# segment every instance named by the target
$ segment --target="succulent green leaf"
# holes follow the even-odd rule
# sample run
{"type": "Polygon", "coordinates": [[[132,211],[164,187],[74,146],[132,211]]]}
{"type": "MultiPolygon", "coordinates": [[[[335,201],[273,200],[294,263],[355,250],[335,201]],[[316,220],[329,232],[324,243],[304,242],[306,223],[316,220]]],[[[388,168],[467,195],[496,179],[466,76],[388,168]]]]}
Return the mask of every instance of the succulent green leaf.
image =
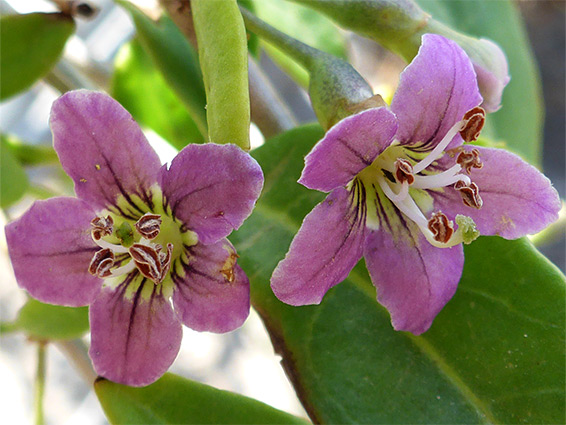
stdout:
{"type": "Polygon", "coordinates": [[[75,29],[74,21],[69,17],[59,13],[34,13],[22,15],[7,15],[0,18],[0,37],[2,44],[0,55],[0,99],[6,99],[28,88],[35,82],[46,74],[56,63],[60,57],[67,41],[75,29]]]}
{"type": "Polygon", "coordinates": [[[278,410],[256,400],[227,391],[218,389],[168,373],[154,383],[144,388],[135,388],[115,383],[99,378],[94,385],[96,394],[110,423],[116,424],[304,424],[309,422],[278,410]]]}
{"type": "Polygon", "coordinates": [[[74,339],[82,336],[89,330],[88,311],[87,307],[72,308],[46,304],[40,302],[34,299],[29,299],[27,303],[20,309],[15,325],[19,330],[24,332],[27,336],[35,339],[46,340],[74,339]]]}
{"type": "Polygon", "coordinates": [[[205,85],[207,100],[207,119],[209,131],[209,141],[220,144],[233,143],[246,150],[250,149],[249,140],[250,108],[247,64],[248,62],[247,37],[243,21],[236,0],[228,0],[212,2],[208,0],[192,0],[191,5],[194,25],[199,47],[199,57],[205,85]]]}
{"type": "Polygon", "coordinates": [[[388,313],[376,302],[376,292],[362,262],[352,271],[347,279],[329,291],[319,306],[292,307],[277,300],[270,289],[269,278],[278,261],[283,258],[304,217],[325,195],[307,189],[296,183],[303,166],[303,158],[323,133],[318,126],[307,126],[282,134],[251,153],[264,169],[265,182],[264,192],[253,214],[231,238],[238,250],[239,262],[250,277],[252,303],[261,316],[272,337],[277,352],[283,356],[283,364],[311,418],[322,423],[565,423],[565,364],[564,359],[565,277],[525,239],[509,241],[496,237],[482,237],[465,247],[466,261],[463,274],[457,293],[440,314],[429,331],[420,336],[393,331],[388,313]]]}
{"type": "Polygon", "coordinates": [[[139,40],[135,39],[121,48],[116,58],[112,83],[112,96],[124,106],[142,126],[150,128],[176,148],[180,150],[189,143],[202,143],[204,139],[197,126],[191,117],[186,107],[170,87],[156,68],[152,60],[143,48],[139,40]]]}
{"type": "Polygon", "coordinates": [[[162,76],[186,107],[203,137],[206,138],[207,133],[206,112],[206,95],[196,52],[170,18],[164,14],[157,23],[151,19],[132,4],[124,0],[117,0],[118,4],[125,8],[131,15],[135,24],[139,41],[153,61],[157,69],[161,72],[162,76]]]}
{"type": "Polygon", "coordinates": [[[20,199],[25,193],[29,185],[28,177],[24,169],[16,157],[12,152],[5,136],[0,136],[0,146],[0,207],[5,208],[11,205],[20,199]]]}

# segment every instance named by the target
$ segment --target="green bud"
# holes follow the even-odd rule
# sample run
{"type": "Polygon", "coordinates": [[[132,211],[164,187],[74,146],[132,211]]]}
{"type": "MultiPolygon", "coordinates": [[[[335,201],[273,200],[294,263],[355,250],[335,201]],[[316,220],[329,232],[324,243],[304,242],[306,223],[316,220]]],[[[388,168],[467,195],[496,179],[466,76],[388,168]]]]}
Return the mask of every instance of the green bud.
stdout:
{"type": "Polygon", "coordinates": [[[304,68],[309,74],[309,94],[313,108],[322,127],[326,130],[342,119],[369,107],[383,106],[385,104],[380,97],[375,97],[371,87],[363,77],[348,63],[327,53],[318,50],[286,35],[262,21],[244,8],[240,8],[247,28],[290,56],[304,68]]]}
{"type": "Polygon", "coordinates": [[[357,72],[350,64],[329,54],[323,54],[316,59],[309,70],[310,77],[309,82],[309,94],[313,108],[322,127],[326,130],[345,117],[360,111],[364,102],[373,97],[373,92],[370,85],[357,72]]]}

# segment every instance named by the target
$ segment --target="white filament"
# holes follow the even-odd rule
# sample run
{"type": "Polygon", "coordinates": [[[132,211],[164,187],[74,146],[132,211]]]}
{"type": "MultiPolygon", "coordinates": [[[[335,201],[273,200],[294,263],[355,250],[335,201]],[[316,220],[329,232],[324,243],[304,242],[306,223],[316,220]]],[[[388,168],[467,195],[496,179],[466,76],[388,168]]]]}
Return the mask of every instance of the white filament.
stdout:
{"type": "Polygon", "coordinates": [[[423,170],[431,164],[435,159],[439,157],[452,140],[461,129],[465,122],[466,121],[459,121],[451,127],[444,137],[436,147],[422,160],[412,167],[415,174],[423,170]]]}

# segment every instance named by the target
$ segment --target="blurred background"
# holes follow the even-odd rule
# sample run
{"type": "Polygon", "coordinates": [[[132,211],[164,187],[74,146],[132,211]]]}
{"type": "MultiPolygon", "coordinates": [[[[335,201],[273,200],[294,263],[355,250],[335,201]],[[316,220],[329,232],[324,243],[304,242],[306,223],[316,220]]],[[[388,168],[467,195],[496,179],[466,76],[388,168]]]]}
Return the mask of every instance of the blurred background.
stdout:
{"type": "MultiPolygon", "coordinates": [[[[171,371],[195,380],[250,396],[280,409],[299,415],[305,414],[286,378],[259,318],[253,312],[242,329],[223,335],[198,333],[185,328],[181,351],[171,371]]],[[[546,111],[544,134],[543,166],[545,174],[552,180],[561,197],[565,198],[565,143],[566,139],[565,116],[565,1],[518,1],[518,5],[523,15],[541,73],[546,111]]],[[[66,81],[71,85],[94,88],[94,84],[107,86],[112,74],[115,58],[121,46],[135,34],[130,17],[110,0],[90,0],[100,10],[95,18],[89,21],[77,20],[77,31],[67,44],[63,59],[50,76],[66,81]]],[[[55,344],[48,349],[47,383],[45,406],[47,424],[105,424],[106,419],[90,386],[70,364],[55,344]]],[[[36,364],[36,349],[20,334],[0,335],[0,413],[4,424],[32,423],[33,384],[36,364]]],[[[60,94],[49,85],[41,81],[26,92],[0,104],[0,132],[13,134],[29,143],[50,144],[51,136],[48,125],[48,117],[51,104],[60,94]]],[[[349,60],[384,96],[393,93],[398,74],[405,63],[372,42],[347,33],[349,60]]],[[[261,56],[260,65],[272,81],[281,97],[288,105],[298,122],[316,121],[305,93],[265,55],[261,56]]],[[[27,298],[17,286],[7,256],[4,234],[0,240],[0,321],[12,321],[27,298]]],[[[0,13],[5,14],[56,10],[51,2],[44,0],[0,0],[0,13]]],[[[49,167],[35,167],[29,177],[40,186],[49,189],[72,191],[72,186],[49,167]]],[[[540,248],[546,256],[564,271],[566,263],[564,233],[559,231],[559,236],[540,248]]],[[[176,152],[155,134],[147,133],[163,161],[170,160],[176,152]]],[[[34,198],[29,197],[0,218],[1,227],[28,208],[34,198]]],[[[262,136],[256,130],[251,134],[256,144],[262,143],[262,136]]],[[[142,0],[135,3],[152,8],[153,0],[142,0]]]]}

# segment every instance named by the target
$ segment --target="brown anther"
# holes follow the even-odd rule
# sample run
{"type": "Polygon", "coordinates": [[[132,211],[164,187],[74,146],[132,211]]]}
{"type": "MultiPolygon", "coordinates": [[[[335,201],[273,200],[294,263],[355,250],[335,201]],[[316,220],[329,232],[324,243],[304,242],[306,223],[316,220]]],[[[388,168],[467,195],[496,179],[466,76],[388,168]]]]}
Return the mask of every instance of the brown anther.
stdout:
{"type": "Polygon", "coordinates": [[[162,276],[161,281],[166,276],[169,271],[171,265],[171,261],[173,249],[173,245],[171,243],[167,243],[167,252],[159,252],[159,258],[162,270],[162,276]]]}
{"type": "Polygon", "coordinates": [[[447,243],[450,239],[454,231],[453,222],[448,219],[445,214],[439,211],[439,212],[433,214],[428,222],[428,228],[433,234],[434,239],[439,242],[443,243],[447,243]]]}
{"type": "Polygon", "coordinates": [[[469,174],[470,174],[472,168],[482,169],[483,163],[479,157],[479,153],[480,153],[478,149],[474,149],[471,151],[463,151],[458,155],[457,159],[457,163],[469,174]]]}
{"type": "Polygon", "coordinates": [[[111,235],[113,231],[113,221],[112,217],[108,215],[106,218],[100,216],[94,218],[91,222],[92,229],[91,233],[94,240],[99,240],[105,236],[111,235]]]}
{"type": "Polygon", "coordinates": [[[460,131],[461,136],[465,142],[469,142],[477,140],[480,134],[485,122],[485,116],[486,114],[484,109],[478,106],[470,110],[464,115],[463,120],[464,122],[463,127],[460,131]]]}
{"type": "Polygon", "coordinates": [[[404,159],[399,158],[395,162],[396,171],[395,174],[396,180],[400,183],[407,182],[410,186],[415,180],[413,173],[413,168],[410,162],[404,159]]]}
{"type": "Polygon", "coordinates": [[[154,283],[159,284],[163,278],[162,268],[158,252],[152,247],[136,243],[129,248],[129,252],[136,266],[142,275],[152,280],[154,283]]]}
{"type": "Polygon", "coordinates": [[[473,182],[468,185],[463,181],[461,180],[455,183],[454,188],[459,191],[462,198],[464,205],[478,209],[482,208],[483,201],[479,194],[479,189],[477,185],[473,182]]]}
{"type": "Polygon", "coordinates": [[[149,239],[153,239],[159,234],[160,230],[160,226],[162,222],[160,215],[147,213],[139,219],[135,224],[136,229],[144,238],[149,239]]]}
{"type": "Polygon", "coordinates": [[[111,268],[114,264],[114,253],[110,249],[106,248],[100,250],[95,253],[91,261],[88,269],[89,273],[97,277],[102,278],[108,277],[111,273],[111,268]]]}

